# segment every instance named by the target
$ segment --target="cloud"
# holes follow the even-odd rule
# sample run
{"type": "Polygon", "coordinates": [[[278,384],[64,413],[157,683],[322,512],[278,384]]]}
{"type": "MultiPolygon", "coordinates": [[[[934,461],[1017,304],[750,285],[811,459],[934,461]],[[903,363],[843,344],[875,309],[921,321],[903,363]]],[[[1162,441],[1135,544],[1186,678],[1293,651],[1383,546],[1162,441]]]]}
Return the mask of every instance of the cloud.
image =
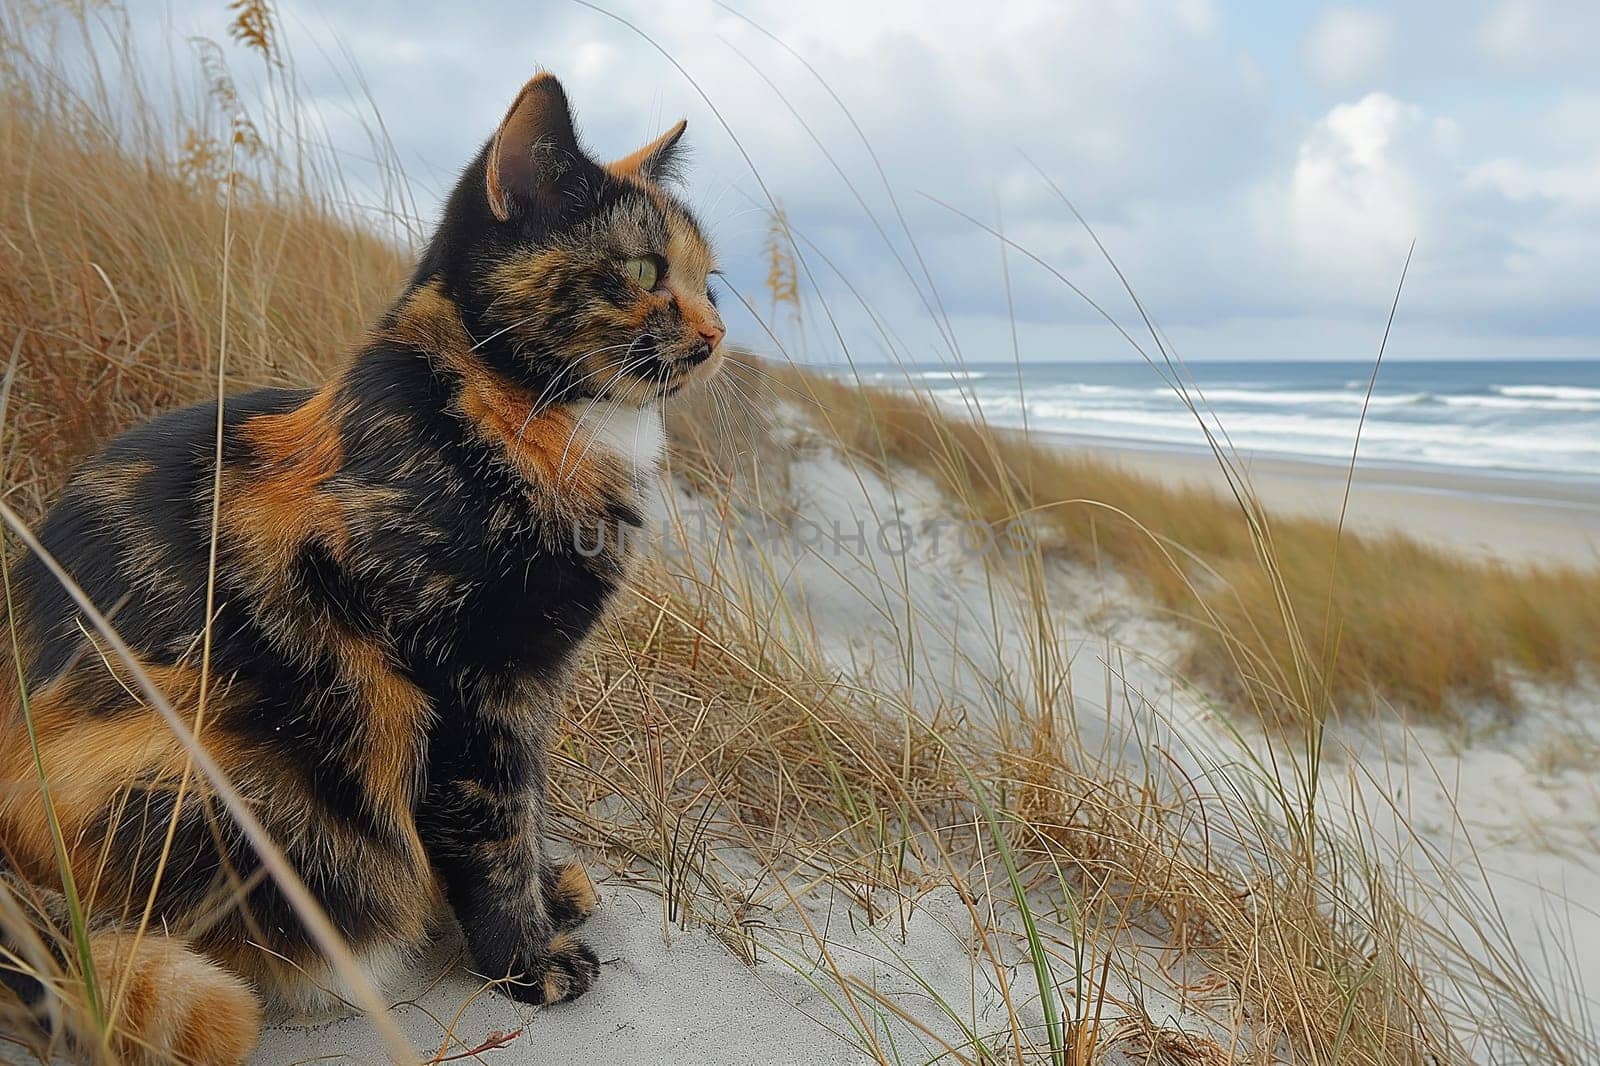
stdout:
{"type": "MultiPolygon", "coordinates": [[[[1419,242],[1405,307],[1411,327],[1437,348],[1524,350],[1556,327],[1600,339],[1586,265],[1600,259],[1600,169],[1591,134],[1600,115],[1600,79],[1570,55],[1588,16],[1582,4],[1465,0],[1445,18],[1436,9],[1340,5],[1316,11],[1303,38],[1294,19],[1267,19],[1241,0],[1012,0],[1004,4],[749,0],[736,15],[711,0],[608,3],[651,39],[581,6],[493,0],[455,8],[398,0],[378,20],[353,0],[279,0],[305,90],[306,117],[338,146],[355,188],[383,189],[383,175],[368,167],[364,91],[378,107],[422,212],[429,212],[536,66],[564,77],[588,144],[603,157],[622,154],[687,114],[691,154],[689,197],[710,223],[730,278],[759,303],[767,190],[781,200],[802,235],[827,308],[868,357],[889,343],[922,353],[937,345],[923,273],[899,219],[912,233],[971,357],[1010,353],[998,242],[930,197],[1004,229],[1121,316],[1131,312],[1119,283],[1033,162],[1087,214],[1147,304],[1194,357],[1277,350],[1331,353],[1384,312],[1409,241],[1419,242]],[[873,303],[873,323],[834,268],[873,303]],[[763,29],[805,57],[826,85],[777,43],[763,29]]],[[[1055,278],[1014,251],[1007,260],[1026,356],[1125,354],[1123,343],[1055,278]]],[[[171,36],[222,35],[226,9],[208,0],[178,0],[171,36]]],[[[765,332],[746,321],[735,332],[759,347],[765,332]]],[[[820,339],[813,357],[838,358],[820,339]]]]}
{"type": "Polygon", "coordinates": [[[1600,39],[1600,8],[1590,0],[1500,0],[1481,21],[1478,36],[1483,49],[1493,59],[1510,67],[1532,69],[1552,64],[1593,63],[1595,41],[1600,39]]]}
{"type": "Polygon", "coordinates": [[[1378,268],[1392,268],[1414,239],[1433,235],[1439,227],[1430,225],[1439,185],[1445,179],[1443,157],[1448,153],[1453,128],[1449,122],[1428,118],[1422,109],[1382,93],[1371,93],[1354,103],[1336,106],[1317,122],[1300,146],[1290,180],[1289,209],[1291,229],[1300,251],[1332,277],[1361,277],[1378,268]]]}
{"type": "Polygon", "coordinates": [[[1600,155],[1582,162],[1550,166],[1537,166],[1520,159],[1508,158],[1494,159],[1473,168],[1469,180],[1474,187],[1490,190],[1511,201],[1522,202],[1536,201],[1558,210],[1586,213],[1600,211],[1600,155]]]}
{"type": "Polygon", "coordinates": [[[1390,17],[1376,10],[1343,8],[1332,8],[1318,16],[1303,45],[1305,61],[1313,77],[1325,87],[1337,89],[1370,87],[1386,70],[1394,42],[1395,28],[1390,17]]]}

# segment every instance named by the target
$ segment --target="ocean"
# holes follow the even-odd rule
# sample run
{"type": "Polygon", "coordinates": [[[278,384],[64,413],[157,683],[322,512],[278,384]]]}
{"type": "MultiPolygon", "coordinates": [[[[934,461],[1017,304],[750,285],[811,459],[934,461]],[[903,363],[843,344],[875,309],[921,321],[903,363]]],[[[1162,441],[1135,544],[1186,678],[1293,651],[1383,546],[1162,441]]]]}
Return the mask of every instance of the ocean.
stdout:
{"type": "MultiPolygon", "coordinates": [[[[1468,470],[1600,484],[1600,360],[1564,361],[1386,361],[1380,369],[1359,441],[1361,464],[1468,470]]],[[[960,370],[882,365],[857,366],[863,382],[927,389],[952,413],[980,411],[991,424],[1121,446],[1205,451],[1204,438],[1192,413],[1149,365],[1141,362],[1025,363],[968,364],[960,370]]],[[[1196,404],[1210,412],[1241,453],[1348,463],[1373,366],[1372,362],[1251,362],[1194,362],[1184,366],[1196,404]]]]}

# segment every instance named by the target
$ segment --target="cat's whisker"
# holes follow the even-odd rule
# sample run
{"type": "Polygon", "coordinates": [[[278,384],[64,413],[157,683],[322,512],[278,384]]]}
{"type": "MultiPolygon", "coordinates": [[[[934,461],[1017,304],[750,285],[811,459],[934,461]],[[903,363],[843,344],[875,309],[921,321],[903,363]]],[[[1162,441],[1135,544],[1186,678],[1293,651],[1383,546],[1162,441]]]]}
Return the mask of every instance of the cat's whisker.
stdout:
{"type": "Polygon", "coordinates": [[[746,413],[753,417],[759,417],[760,407],[733,376],[720,376],[713,379],[711,383],[716,393],[730,395],[744,405],[746,413]]]}
{"type": "MultiPolygon", "coordinates": [[[[743,405],[747,416],[753,421],[759,418],[758,408],[732,376],[719,375],[708,382],[710,393],[720,404],[725,397],[732,398],[743,405]]],[[[725,413],[723,424],[731,440],[741,435],[735,431],[733,418],[725,413]]],[[[742,435],[745,439],[746,444],[753,446],[756,438],[753,429],[747,425],[742,435]]]]}
{"type": "MultiPolygon", "coordinates": [[[[632,364],[623,364],[597,393],[574,422],[574,427],[558,464],[558,484],[564,483],[563,477],[568,469],[566,458],[572,444],[577,438],[581,430],[586,430],[584,443],[571,465],[574,475],[593,444],[603,433],[613,415],[609,413],[606,419],[597,426],[585,424],[589,414],[601,403],[606,401],[606,393],[614,382],[628,372],[648,363],[647,356],[632,364]]],[[[612,413],[620,404],[624,397],[614,402],[612,413]]]]}
{"type": "MultiPolygon", "coordinates": [[[[557,488],[564,484],[567,467],[566,460],[572,444],[589,413],[603,400],[609,387],[625,374],[633,369],[647,365],[650,357],[644,356],[631,363],[625,362],[620,364],[616,372],[596,391],[596,395],[589,403],[575,421],[572,432],[557,464],[557,488]]],[[[606,423],[602,423],[601,427],[592,430],[587,434],[588,438],[573,465],[575,471],[606,423]]],[[[638,339],[629,346],[630,350],[637,343],[638,339]]]]}
{"type": "MultiPolygon", "coordinates": [[[[625,390],[622,396],[615,398],[612,409],[606,420],[596,426],[590,427],[586,440],[572,464],[575,472],[590,449],[609,426],[611,418],[615,417],[615,411],[629,404],[630,395],[634,388],[648,392],[651,382],[640,380],[625,390]]],[[[588,414],[604,398],[604,394],[609,391],[610,386],[623,371],[629,371],[648,364],[650,356],[643,356],[636,363],[624,365],[616,376],[612,378],[601,391],[601,395],[596,397],[579,417],[577,424],[582,425],[588,414]]],[[[638,406],[641,408],[650,402],[653,398],[647,395],[638,406]]],[[[637,457],[637,448],[630,457],[636,468],[637,457]]],[[[564,461],[560,469],[565,470],[564,461]]]]}
{"type": "MultiPolygon", "coordinates": [[[[761,409],[749,395],[734,374],[721,374],[709,380],[708,387],[710,394],[718,399],[728,398],[738,402],[742,406],[746,416],[755,422],[761,418],[761,409]]],[[[753,444],[754,430],[747,426],[744,434],[753,444]]],[[[729,418],[730,426],[733,420],[729,418]]]]}
{"type": "MultiPolygon", "coordinates": [[[[557,372],[530,406],[529,411],[517,434],[517,440],[521,440],[534,419],[544,408],[544,402],[556,389],[573,389],[610,368],[604,365],[591,370],[582,376],[570,381],[564,380],[561,370],[557,372]]],[[[604,346],[582,354],[574,359],[569,365],[573,365],[598,355],[617,350],[630,349],[634,342],[629,343],[604,346]]]]}
{"type": "Polygon", "coordinates": [[[539,313],[530,313],[530,314],[507,325],[483,338],[475,341],[468,349],[469,353],[478,351],[485,345],[509,332],[529,323],[540,317],[539,313]]]}
{"type": "Polygon", "coordinates": [[[755,363],[740,359],[730,353],[724,356],[730,366],[757,376],[767,385],[783,391],[796,400],[811,405],[816,405],[816,397],[804,392],[755,363]]]}
{"type": "Polygon", "coordinates": [[[728,440],[736,440],[738,435],[734,431],[734,420],[728,411],[725,401],[724,394],[719,382],[714,380],[709,383],[708,393],[712,402],[712,407],[722,438],[728,440]]]}

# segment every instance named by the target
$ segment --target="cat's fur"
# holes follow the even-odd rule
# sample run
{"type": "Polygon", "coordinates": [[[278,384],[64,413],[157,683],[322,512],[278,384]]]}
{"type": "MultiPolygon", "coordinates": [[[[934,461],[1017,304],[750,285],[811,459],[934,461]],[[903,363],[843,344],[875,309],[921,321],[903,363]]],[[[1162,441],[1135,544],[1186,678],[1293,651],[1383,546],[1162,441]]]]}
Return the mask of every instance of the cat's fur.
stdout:
{"type": "MultiPolygon", "coordinates": [[[[706,286],[713,256],[691,212],[662,184],[684,124],[624,159],[601,166],[580,148],[561,85],[542,74],[524,87],[495,136],[465,171],[407,288],[345,369],[317,391],[260,390],[225,400],[215,596],[202,738],[361,958],[379,959],[424,943],[446,906],[463,929],[476,973],[513,978],[508,993],[546,1004],[582,994],[598,976],[595,954],[570,932],[597,900],[585,871],[544,856],[546,744],[582,643],[624,576],[643,486],[661,449],[661,399],[716,370],[724,331],[706,286]],[[624,265],[642,255],[666,261],[661,284],[648,292],[624,265]]],[[[261,1010],[312,1004],[329,973],[306,931],[235,825],[198,779],[175,814],[185,754],[36,557],[14,565],[16,614],[32,719],[81,896],[94,898],[94,953],[102,989],[127,984],[120,1025],[155,1056],[205,1063],[238,1061],[255,1044],[261,1010]],[[132,938],[171,830],[172,837],[143,945],[132,938]]],[[[216,404],[175,411],[128,431],[80,469],[40,529],[42,542],[107,613],[181,714],[198,710],[213,499],[216,404]]],[[[43,940],[67,944],[54,854],[13,680],[0,724],[0,868],[15,894],[57,927],[43,940]]],[[[2,976],[26,1004],[41,1012],[50,992],[14,967],[2,976]]]]}

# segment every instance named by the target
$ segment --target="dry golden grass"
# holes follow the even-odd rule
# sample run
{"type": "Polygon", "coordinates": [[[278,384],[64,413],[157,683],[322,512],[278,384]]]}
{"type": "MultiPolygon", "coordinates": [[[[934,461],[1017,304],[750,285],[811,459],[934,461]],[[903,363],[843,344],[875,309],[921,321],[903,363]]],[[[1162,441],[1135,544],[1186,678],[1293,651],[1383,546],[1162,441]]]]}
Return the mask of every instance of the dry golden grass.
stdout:
{"type": "MultiPolygon", "coordinates": [[[[587,660],[554,761],[564,831],[664,898],[663,922],[708,924],[746,960],[776,952],[723,856],[747,856],[769,875],[765,906],[806,928],[845,1025],[878,1061],[895,1061],[872,1019],[909,1010],[831,963],[825,935],[805,925],[806,902],[834,892],[866,916],[885,916],[934,885],[956,885],[972,914],[978,966],[1017,1002],[1040,993],[1005,966],[1020,958],[1091,994],[1092,1012],[1046,988],[1046,1024],[942,1039],[949,1062],[1043,1061],[1090,1066],[1120,1048],[1138,1061],[1267,1062],[1279,1050],[1302,1062],[1433,1063],[1460,1061],[1482,1032],[1536,1061],[1580,1062],[1593,1048],[1507,966],[1473,979],[1492,1009],[1470,1018],[1439,1003],[1432,977],[1475,949],[1461,931],[1437,935],[1406,907],[1409,884],[1359,845],[1328,832],[1295,783],[1258,766],[1174,791],[1171,770],[1155,756],[1143,767],[1102,764],[1075,747],[1063,725],[1075,712],[1058,646],[1040,555],[996,585],[1037,603],[1037,667],[1018,687],[1038,695],[1001,734],[948,731],[904,696],[862,689],[772,616],[759,567],[692,551],[681,567],[649,566],[587,660]],[[1181,1035],[1129,1004],[1107,1005],[1104,978],[1136,929],[1202,965],[1237,1028],[1232,1048],[1181,1035]],[[1069,917],[1046,923],[1046,903],[1069,917]]],[[[135,140],[112,132],[105,101],[58,86],[47,54],[26,51],[21,27],[0,31],[0,256],[0,349],[20,341],[20,373],[5,433],[4,493],[27,519],[40,515],[76,461],[138,418],[213,393],[225,313],[229,387],[322,380],[403,282],[407,257],[333,204],[337,175],[306,170],[300,145],[259,161],[228,215],[214,175],[216,137],[199,117],[162,126],[129,85],[116,94],[147,120],[135,140]]],[[[838,446],[870,465],[912,464],[973,511],[992,519],[1028,510],[1056,533],[1049,549],[1103,557],[1142,579],[1174,612],[1196,616],[1206,680],[1296,722],[1320,720],[1329,683],[1284,635],[1281,604],[1259,592],[1261,541],[1227,504],[1167,490],[937,418],[915,402],[795,376],[783,387],[811,390],[838,446]],[[1128,512],[1166,541],[1127,535],[1111,507],[1128,512]],[[1168,565],[1163,549],[1207,561],[1217,572],[1168,565]],[[1105,507],[1061,506],[1068,498],[1094,498],[1105,507]]],[[[1596,596],[1566,619],[1507,574],[1459,565],[1412,545],[1349,545],[1337,587],[1349,603],[1332,688],[1345,693],[1373,680],[1404,701],[1437,707],[1449,689],[1498,692],[1500,659],[1557,674],[1591,653],[1574,637],[1539,656],[1538,625],[1594,640],[1596,596]],[[1430,633],[1476,590],[1491,614],[1459,623],[1478,651],[1468,670],[1439,649],[1391,663],[1379,657],[1385,633],[1430,633]],[[1416,572],[1415,607],[1365,619],[1356,594],[1399,565],[1416,572]]],[[[676,467],[696,493],[727,509],[784,510],[784,448],[766,436],[760,404],[734,412],[709,406],[678,419],[676,467]]],[[[1320,526],[1273,522],[1273,546],[1301,617],[1311,617],[1328,535],[1320,526]]],[[[746,370],[741,387],[752,392],[766,372],[746,370]]]]}
{"type": "MultiPolygon", "coordinates": [[[[646,582],[584,671],[568,737],[557,753],[559,794],[577,840],[660,888],[674,923],[708,922],[740,955],[755,958],[759,933],[746,925],[748,900],[708,856],[717,849],[740,848],[781,877],[799,872],[848,895],[870,919],[881,919],[936,885],[956,883],[987,938],[977,964],[1019,999],[1035,991],[1003,971],[999,959],[1028,953],[981,908],[997,906],[1012,921],[1018,901],[980,878],[976,856],[992,843],[974,807],[975,786],[992,809],[1034,906],[1063,892],[1075,902],[1077,917],[1043,942],[1060,980],[1071,984],[1073,946],[1087,949],[1090,978],[1130,930],[1150,930],[1193,951],[1230,1002],[1245,1004],[1251,1023],[1224,1061],[1260,1062],[1279,1041],[1315,1062],[1424,1063],[1429,1047],[1451,1047],[1454,1040],[1394,936],[1406,913],[1381,881],[1359,886],[1369,912],[1330,917],[1327,903],[1353,889],[1327,870],[1317,877],[1303,856],[1257,835],[1263,826],[1217,824],[1203,846],[1189,831],[1198,807],[1172,802],[1158,766],[1146,777],[1080,762],[1082,753],[1031,728],[1017,750],[995,752],[939,734],[895,700],[831,682],[804,650],[780,646],[721,594],[699,603],[692,589],[659,575],[646,582]],[[1219,863],[1216,856],[1236,849],[1256,855],[1255,866],[1219,863]]],[[[953,1062],[1010,1058],[1003,1047],[1049,1062],[1051,1040],[1017,1031],[992,1044],[948,1045],[953,1062]]],[[[1061,1027],[1062,1045],[1094,1022],[1081,1016],[1061,1027]]],[[[1142,1018],[1151,1040],[1179,1037],[1142,1018]]],[[[802,902],[779,893],[778,910],[798,911],[802,902]]],[[[894,1057],[882,1046],[868,1049],[885,1062],[894,1057]]],[[[1101,1061],[1079,1050],[1078,1064],[1101,1061]]]]}
{"type": "Polygon", "coordinates": [[[1325,521],[1267,514],[1256,505],[1206,491],[1165,486],[1084,454],[1033,445],[1018,435],[946,416],[925,396],[855,385],[791,370],[788,379],[824,412],[829,431],[866,462],[904,464],[931,477],[983,519],[1000,525],[1022,514],[1050,550],[1089,563],[1108,562],[1139,582],[1196,635],[1186,672],[1271,718],[1323,704],[1325,688],[1341,708],[1391,707],[1436,716],[1463,700],[1511,701],[1510,678],[1518,674],[1565,683],[1600,663],[1600,573],[1592,569],[1503,565],[1470,560],[1401,536],[1361,537],[1325,521]],[[1311,649],[1316,672],[1307,674],[1295,648],[1311,649]],[[1273,567],[1262,566],[1263,545],[1273,556],[1273,567]]]}
{"type": "MultiPolygon", "coordinates": [[[[223,238],[228,205],[215,168],[228,164],[227,120],[211,96],[206,110],[171,129],[169,144],[139,140],[141,154],[131,156],[109,117],[140,101],[138,85],[117,85],[115,106],[61,86],[25,49],[28,33],[14,13],[0,22],[6,90],[0,128],[0,330],[7,355],[20,338],[19,380],[9,428],[30,446],[7,457],[6,483],[12,504],[26,515],[38,515],[72,467],[123,428],[162,410],[203,399],[215,391],[223,316],[223,238]],[[184,162],[194,162],[196,144],[215,156],[184,178],[184,162]]],[[[324,378],[393,297],[405,276],[406,255],[334,208],[334,190],[317,173],[288,171],[267,190],[242,186],[232,208],[226,303],[228,380],[239,385],[300,384],[324,378]]],[[[289,161],[267,160],[268,171],[289,161]]]]}

